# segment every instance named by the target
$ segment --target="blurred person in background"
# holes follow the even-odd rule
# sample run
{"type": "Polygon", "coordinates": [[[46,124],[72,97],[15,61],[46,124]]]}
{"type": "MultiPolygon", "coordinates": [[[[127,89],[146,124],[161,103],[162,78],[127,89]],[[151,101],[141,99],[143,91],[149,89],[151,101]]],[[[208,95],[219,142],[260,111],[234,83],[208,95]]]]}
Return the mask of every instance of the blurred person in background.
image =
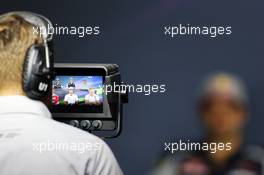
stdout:
{"type": "Polygon", "coordinates": [[[209,76],[203,84],[198,102],[198,111],[204,125],[206,133],[202,142],[211,143],[230,143],[231,149],[217,150],[214,154],[208,150],[177,151],[175,154],[164,155],[155,168],[152,174],[155,175],[233,175],[258,175],[263,174],[264,152],[260,146],[252,145],[246,145],[243,139],[243,131],[247,120],[248,112],[248,98],[246,93],[246,89],[242,81],[237,77],[233,75],[225,73],[220,73],[209,76]]]}

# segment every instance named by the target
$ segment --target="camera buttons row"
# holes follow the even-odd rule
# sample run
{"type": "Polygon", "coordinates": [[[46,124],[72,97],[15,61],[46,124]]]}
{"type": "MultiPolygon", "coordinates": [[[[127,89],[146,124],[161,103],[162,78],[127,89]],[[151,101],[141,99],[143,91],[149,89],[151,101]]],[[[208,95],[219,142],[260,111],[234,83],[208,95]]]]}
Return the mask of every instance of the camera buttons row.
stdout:
{"type": "Polygon", "coordinates": [[[90,129],[93,130],[99,130],[101,129],[103,124],[102,125],[102,121],[98,120],[91,121],[87,120],[82,120],[80,121],[76,120],[72,120],[68,123],[71,125],[75,127],[79,127],[86,130],[90,129]]]}

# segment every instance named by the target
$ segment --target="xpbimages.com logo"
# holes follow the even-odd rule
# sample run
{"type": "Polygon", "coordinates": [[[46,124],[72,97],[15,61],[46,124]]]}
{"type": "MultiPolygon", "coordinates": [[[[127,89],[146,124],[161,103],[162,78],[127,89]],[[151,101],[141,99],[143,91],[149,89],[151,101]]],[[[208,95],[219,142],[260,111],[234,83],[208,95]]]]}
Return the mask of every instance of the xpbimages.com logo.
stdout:
{"type": "Polygon", "coordinates": [[[47,27],[43,26],[44,27],[39,27],[33,26],[33,34],[36,35],[42,36],[45,35],[73,35],[78,37],[81,38],[86,37],[84,36],[99,35],[100,33],[100,27],[98,26],[77,26],[79,27],[73,26],[60,26],[56,24],[53,26],[49,25],[47,27]]]}

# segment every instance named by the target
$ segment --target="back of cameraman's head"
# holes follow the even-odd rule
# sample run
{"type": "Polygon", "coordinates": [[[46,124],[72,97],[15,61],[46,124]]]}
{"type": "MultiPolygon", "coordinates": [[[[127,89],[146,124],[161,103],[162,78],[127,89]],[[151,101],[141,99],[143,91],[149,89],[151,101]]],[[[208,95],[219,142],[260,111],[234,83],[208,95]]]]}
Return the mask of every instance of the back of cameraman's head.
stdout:
{"type": "Polygon", "coordinates": [[[0,62],[1,60],[0,69],[0,95],[14,95],[23,94],[22,85],[22,74],[24,61],[26,53],[29,47],[33,44],[42,42],[40,37],[34,34],[33,29],[33,25],[27,22],[22,18],[16,15],[5,15],[0,17],[0,62]]]}

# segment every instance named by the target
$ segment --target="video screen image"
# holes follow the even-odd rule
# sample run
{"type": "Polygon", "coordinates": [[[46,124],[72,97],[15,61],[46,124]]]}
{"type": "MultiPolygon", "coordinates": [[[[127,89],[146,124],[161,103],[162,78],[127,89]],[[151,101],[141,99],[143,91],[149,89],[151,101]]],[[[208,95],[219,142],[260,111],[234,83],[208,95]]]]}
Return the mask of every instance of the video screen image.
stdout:
{"type": "Polygon", "coordinates": [[[53,106],[56,106],[57,111],[66,112],[92,112],[88,110],[96,109],[96,113],[102,111],[103,99],[103,76],[56,76],[54,81],[52,83],[52,102],[53,106]],[[85,109],[80,107],[85,106],[85,109]],[[94,106],[92,108],[87,106],[94,106]],[[80,106],[78,107],[75,106],[80,106]]]}

